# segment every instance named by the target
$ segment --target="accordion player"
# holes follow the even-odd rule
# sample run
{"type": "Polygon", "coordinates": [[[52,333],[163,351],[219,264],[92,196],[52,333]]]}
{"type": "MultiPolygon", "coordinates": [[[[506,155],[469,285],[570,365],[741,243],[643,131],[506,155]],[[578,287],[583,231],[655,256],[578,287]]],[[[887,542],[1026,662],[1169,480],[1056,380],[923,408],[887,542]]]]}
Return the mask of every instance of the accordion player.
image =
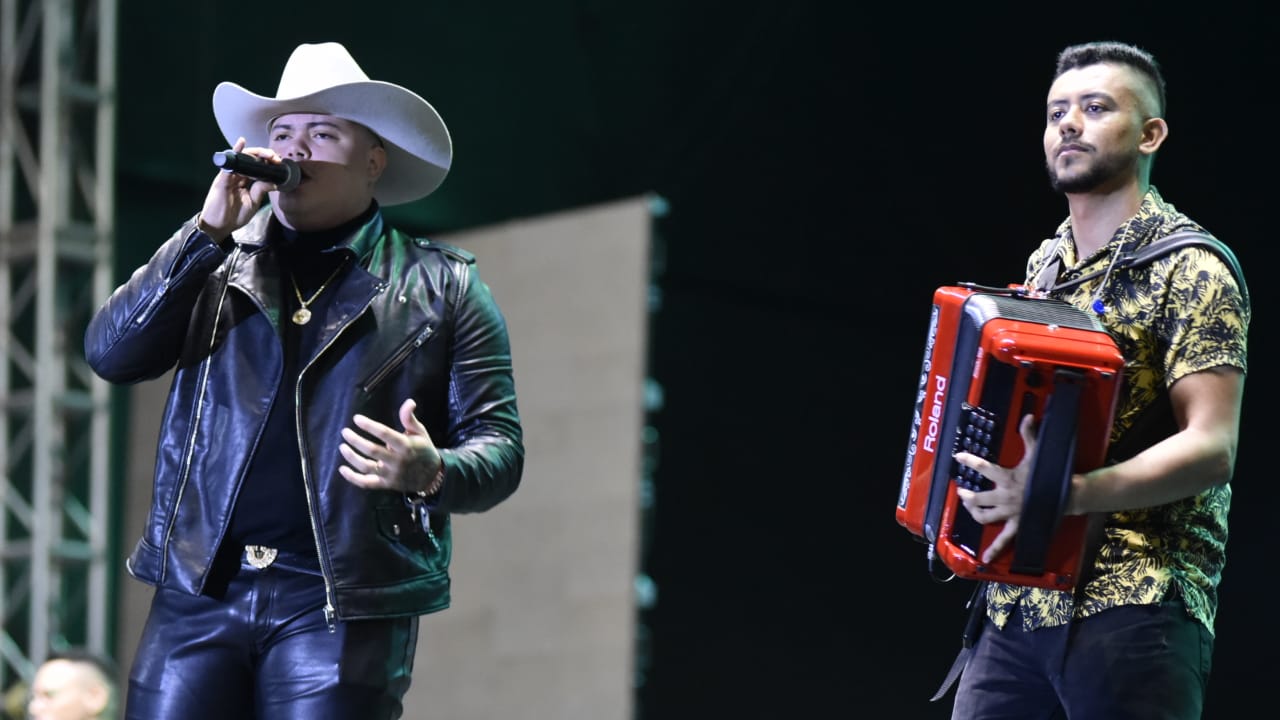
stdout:
{"type": "Polygon", "coordinates": [[[960,284],[935,290],[895,519],[927,547],[931,573],[939,560],[953,576],[1066,590],[1073,587],[1080,575],[1085,543],[1086,517],[1063,515],[1072,474],[1104,465],[1124,367],[1123,356],[1097,318],[1063,301],[1030,295],[1018,286],[999,288],[960,284]],[[969,515],[955,491],[959,486],[979,491],[991,486],[982,475],[953,461],[953,453],[964,450],[1007,468],[1017,464],[1025,451],[1018,429],[1020,419],[1030,413],[1037,422],[1037,453],[1026,483],[1020,524],[1012,545],[987,564],[980,559],[1004,523],[980,524],[969,515]]]}

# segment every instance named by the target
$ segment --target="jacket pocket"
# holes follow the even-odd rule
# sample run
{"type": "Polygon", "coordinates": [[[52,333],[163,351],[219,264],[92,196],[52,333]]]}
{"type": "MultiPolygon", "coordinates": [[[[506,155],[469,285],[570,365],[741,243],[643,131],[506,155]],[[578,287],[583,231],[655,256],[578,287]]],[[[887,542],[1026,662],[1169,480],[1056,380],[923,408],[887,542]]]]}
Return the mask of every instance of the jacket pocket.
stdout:
{"type": "Polygon", "coordinates": [[[413,352],[427,341],[434,333],[434,329],[430,322],[426,322],[402,344],[383,362],[358,385],[361,390],[368,394],[396,370],[413,352]]]}
{"type": "Polygon", "coordinates": [[[439,542],[428,520],[425,529],[419,518],[409,511],[408,507],[389,506],[376,509],[379,534],[392,543],[432,554],[439,551],[439,542]]]}

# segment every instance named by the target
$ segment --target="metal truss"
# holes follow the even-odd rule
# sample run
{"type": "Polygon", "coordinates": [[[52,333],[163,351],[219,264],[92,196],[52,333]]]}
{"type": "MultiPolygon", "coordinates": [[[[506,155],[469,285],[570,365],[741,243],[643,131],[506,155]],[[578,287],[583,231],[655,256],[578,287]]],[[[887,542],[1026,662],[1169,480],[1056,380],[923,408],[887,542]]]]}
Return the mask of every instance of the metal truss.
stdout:
{"type": "Polygon", "coordinates": [[[90,314],[112,289],[116,97],[116,0],[0,0],[0,688],[27,681],[50,652],[73,644],[109,655],[109,529],[111,525],[110,460],[111,409],[108,385],[93,375],[83,360],[82,335],[90,314]]]}

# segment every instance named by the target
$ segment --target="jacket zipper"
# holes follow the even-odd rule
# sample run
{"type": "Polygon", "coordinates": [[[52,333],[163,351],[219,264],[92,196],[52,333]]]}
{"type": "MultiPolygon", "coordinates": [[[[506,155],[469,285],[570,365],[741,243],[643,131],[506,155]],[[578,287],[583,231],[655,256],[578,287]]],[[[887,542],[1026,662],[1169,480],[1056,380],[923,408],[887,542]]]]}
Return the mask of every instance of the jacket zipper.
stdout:
{"type": "MultiPolygon", "coordinates": [[[[208,380],[222,311],[229,286],[230,270],[234,265],[239,252],[238,247],[227,265],[227,271],[219,298],[210,338],[210,351],[202,364],[202,376],[199,384],[200,388],[183,461],[176,497],[165,534],[161,555],[161,578],[167,574],[167,559],[168,547],[189,476],[196,438],[199,432],[199,426],[203,411],[203,402],[207,393],[208,380]]],[[[154,308],[158,301],[158,297],[148,305],[147,312],[154,308]]],[[[163,286],[167,291],[168,285],[167,278],[163,286]]]]}
{"type": "MultiPolygon", "coordinates": [[[[325,586],[326,602],[324,609],[326,624],[330,633],[336,633],[336,609],[334,605],[334,593],[330,570],[326,567],[327,559],[320,544],[317,518],[311,478],[308,474],[308,464],[304,461],[301,466],[310,523],[325,586]]],[[[335,333],[332,339],[313,356],[313,360],[300,369],[295,387],[295,424],[298,433],[297,438],[300,456],[305,459],[307,457],[302,428],[302,404],[301,389],[303,378],[307,371],[318,357],[328,350],[357,317],[361,316],[372,304],[374,298],[370,298],[366,305],[335,333]]]]}
{"type": "Polygon", "coordinates": [[[165,277],[162,281],[159,289],[152,297],[143,308],[142,312],[135,316],[134,323],[138,325],[142,325],[167,294],[170,282],[169,278],[165,277]]]}

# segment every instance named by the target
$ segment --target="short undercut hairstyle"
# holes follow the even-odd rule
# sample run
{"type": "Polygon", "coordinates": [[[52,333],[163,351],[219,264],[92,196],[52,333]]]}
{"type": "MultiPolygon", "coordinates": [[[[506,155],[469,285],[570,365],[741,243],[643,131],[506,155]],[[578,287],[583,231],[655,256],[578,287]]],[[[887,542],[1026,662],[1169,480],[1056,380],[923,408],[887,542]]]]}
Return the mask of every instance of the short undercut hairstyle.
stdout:
{"type": "Polygon", "coordinates": [[[1157,104],[1155,111],[1155,117],[1163,117],[1166,110],[1166,94],[1165,83],[1159,64],[1149,52],[1130,44],[1112,41],[1100,41],[1070,46],[1062,50],[1058,55],[1054,79],[1071,70],[1104,63],[1120,64],[1132,68],[1145,77],[1153,89],[1157,104]]]}

